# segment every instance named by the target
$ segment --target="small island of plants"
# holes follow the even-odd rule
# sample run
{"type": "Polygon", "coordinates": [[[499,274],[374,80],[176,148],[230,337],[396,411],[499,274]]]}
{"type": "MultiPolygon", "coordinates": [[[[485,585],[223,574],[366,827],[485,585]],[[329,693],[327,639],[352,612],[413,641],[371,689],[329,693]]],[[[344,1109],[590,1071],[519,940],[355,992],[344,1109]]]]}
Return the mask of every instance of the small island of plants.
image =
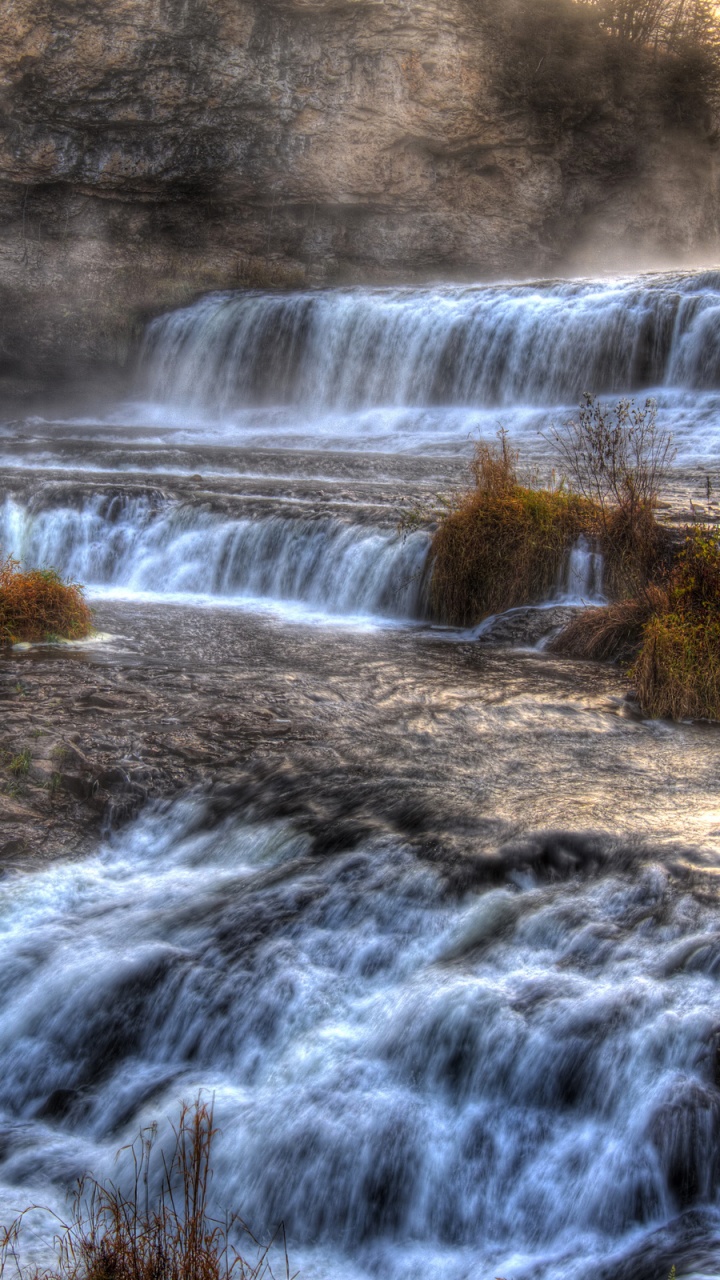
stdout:
{"type": "Polygon", "coordinates": [[[11,557],[0,559],[0,644],[6,645],[21,642],[34,642],[83,639],[92,632],[92,612],[85,599],[83,589],[79,584],[65,582],[54,569],[33,569],[24,571],[18,562],[11,557]]]}
{"type": "Polygon", "coordinates": [[[563,477],[555,488],[520,483],[516,458],[503,431],[496,447],[478,444],[472,464],[473,486],[443,513],[433,538],[430,601],[435,619],[454,626],[473,626],[492,614],[548,599],[571,547],[581,535],[591,540],[604,555],[607,606],[584,609],[551,641],[551,651],[568,657],[621,662],[629,672],[642,713],[651,717],[720,720],[720,529],[697,522],[683,530],[672,529],[657,519],[660,486],[674,455],[671,439],[658,425],[654,402],[622,401],[612,408],[587,395],[576,419],[547,433],[563,477]]]}

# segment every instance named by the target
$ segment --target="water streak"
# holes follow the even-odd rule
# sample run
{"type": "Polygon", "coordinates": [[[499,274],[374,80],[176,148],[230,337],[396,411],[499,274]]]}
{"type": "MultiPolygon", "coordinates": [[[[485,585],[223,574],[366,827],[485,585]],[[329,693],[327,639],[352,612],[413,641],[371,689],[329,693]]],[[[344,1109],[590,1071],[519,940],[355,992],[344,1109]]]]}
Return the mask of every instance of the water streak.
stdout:
{"type": "Polygon", "coordinates": [[[65,576],[92,588],[113,587],[129,592],[297,602],[332,614],[367,614],[398,618],[415,618],[423,613],[428,536],[419,532],[404,538],[391,531],[324,518],[309,519],[274,516],[256,520],[227,519],[190,505],[156,503],[148,499],[100,494],[71,505],[30,509],[8,498],[0,509],[0,545],[29,566],[53,566],[65,576]]]}
{"type": "Polygon", "coordinates": [[[592,545],[585,536],[581,535],[570,551],[566,561],[561,569],[558,589],[554,598],[559,602],[572,604],[605,603],[603,592],[604,568],[604,558],[596,546],[592,545]]]}

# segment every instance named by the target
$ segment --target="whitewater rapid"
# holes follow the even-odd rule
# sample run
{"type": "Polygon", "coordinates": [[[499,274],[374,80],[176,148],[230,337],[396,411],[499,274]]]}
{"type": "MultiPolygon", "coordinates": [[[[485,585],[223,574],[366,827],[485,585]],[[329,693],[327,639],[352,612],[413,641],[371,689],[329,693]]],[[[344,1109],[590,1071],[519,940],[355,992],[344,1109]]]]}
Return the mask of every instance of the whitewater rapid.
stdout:
{"type": "Polygon", "coordinates": [[[309,405],[314,408],[354,409],[375,406],[557,404],[577,401],[585,390],[602,395],[663,386],[698,390],[720,389],[720,275],[709,273],[616,281],[546,282],[529,285],[335,291],[286,295],[218,294],[154,320],[148,328],[143,353],[148,388],[155,399],[223,411],[254,403],[309,405]]]}
{"type": "Polygon", "coordinates": [[[92,594],[198,601],[297,604],[332,615],[374,616],[413,619],[425,613],[429,536],[422,531],[407,535],[326,518],[310,519],[274,517],[252,520],[226,519],[195,507],[111,494],[91,497],[74,506],[64,505],[33,511],[10,498],[0,507],[0,542],[27,566],[53,565],[64,577],[85,584],[92,594]]]}
{"type": "Polygon", "coordinates": [[[239,816],[212,820],[199,803],[184,802],[142,819],[89,860],[53,867],[0,884],[0,1041],[3,1196],[14,1186],[52,1197],[82,1167],[128,1176],[128,1153],[114,1166],[113,1153],[149,1117],[174,1119],[178,1099],[213,1094],[219,1130],[212,1195],[217,1212],[236,1209],[261,1237],[285,1221],[294,1264],[310,1275],[492,1276],[580,1280],[607,1266],[628,1277],[651,1242],[657,1267],[697,1263],[720,1230],[715,1194],[720,1176],[720,1112],[715,1085],[720,947],[716,908],[703,891],[701,872],[614,844],[567,836],[565,855],[543,853],[543,841],[498,851],[497,860],[474,865],[470,888],[459,890],[445,872],[390,836],[361,841],[351,852],[319,855],[310,836],[283,822],[249,824],[239,816]]]}
{"type": "MultiPolygon", "coordinates": [[[[406,533],[324,517],[272,516],[256,519],[230,519],[188,503],[104,493],[79,496],[74,503],[24,504],[8,497],[0,507],[0,547],[7,547],[25,567],[52,566],[67,580],[81,582],[93,599],[107,597],[253,607],[284,606],[288,616],[413,621],[429,618],[430,535],[423,531],[406,533]]],[[[602,599],[603,560],[583,538],[568,554],[549,602],[580,603],[602,599]]]]}
{"type": "Polygon", "coordinates": [[[662,425],[673,431],[681,465],[715,469],[720,451],[720,272],[708,270],[617,278],[455,286],[331,289],[279,294],[242,291],[212,294],[154,319],[147,327],[130,396],[85,416],[0,425],[8,461],[17,466],[32,453],[44,467],[81,465],[91,469],[209,471],[231,475],[236,464],[226,451],[260,449],[454,458],[468,456],[477,438],[490,439],[504,426],[528,458],[552,464],[545,437],[550,428],[573,413],[585,392],[616,401],[619,397],[652,398],[662,425]],[[198,467],[191,453],[211,450],[198,467]]]}

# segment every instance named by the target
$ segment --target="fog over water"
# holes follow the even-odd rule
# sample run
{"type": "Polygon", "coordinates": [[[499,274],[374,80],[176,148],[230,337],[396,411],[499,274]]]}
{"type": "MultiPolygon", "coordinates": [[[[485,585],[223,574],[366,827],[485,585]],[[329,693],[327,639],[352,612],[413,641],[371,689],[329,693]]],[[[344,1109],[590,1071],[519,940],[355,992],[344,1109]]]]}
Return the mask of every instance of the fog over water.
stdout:
{"type": "MultiPolygon", "coordinates": [[[[148,325],[130,397],[81,416],[47,414],[0,424],[5,461],[0,546],[29,565],[50,565],[87,584],[106,646],[84,654],[27,655],[28,672],[61,661],[97,664],[146,690],[158,731],[182,715],[180,691],[189,690],[193,718],[245,716],[222,780],[142,814],[91,855],[0,879],[0,1197],[4,1210],[34,1199],[57,1207],[78,1172],[126,1177],[129,1159],[113,1155],[146,1122],[159,1118],[164,1139],[181,1098],[214,1093],[219,1133],[212,1195],[219,1211],[236,1208],[261,1237],[285,1222],[292,1266],[307,1277],[589,1280],[716,1276],[720,1267],[720,1138],[717,736],[714,727],[646,724],[626,702],[621,672],[551,658],[540,648],[495,649],[484,634],[433,629],[428,609],[429,529],[400,532],[397,521],[463,483],[474,442],[506,425],[533,465],[549,466],[542,429],[576,407],[581,394],[653,396],[679,447],[677,486],[687,492],[720,458],[720,273],[708,271],[595,281],[211,295],[148,325]],[[246,744],[269,713],[279,735],[262,759],[246,744]]],[[[603,569],[591,545],[575,546],[546,604],[599,602],[603,569]]],[[[40,1258],[53,1230],[39,1216],[35,1248],[40,1258]]]]}

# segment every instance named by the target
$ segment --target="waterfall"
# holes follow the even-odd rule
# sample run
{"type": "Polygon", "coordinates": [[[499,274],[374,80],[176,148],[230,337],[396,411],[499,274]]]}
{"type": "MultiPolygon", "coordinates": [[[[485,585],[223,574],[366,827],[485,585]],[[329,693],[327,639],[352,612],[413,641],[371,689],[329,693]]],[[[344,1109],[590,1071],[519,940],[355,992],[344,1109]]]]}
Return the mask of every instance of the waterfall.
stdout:
{"type": "Polygon", "coordinates": [[[228,519],[188,505],[170,504],[159,506],[147,499],[101,494],[71,505],[29,510],[10,498],[0,508],[0,546],[28,566],[53,566],[64,576],[87,586],[91,594],[101,588],[115,588],[116,592],[154,594],[225,599],[249,599],[299,603],[313,609],[339,615],[376,615],[401,619],[421,616],[429,536],[419,531],[404,538],[386,529],[349,524],[327,517],[313,519],[274,516],[258,519],[228,519]]]}
{"type": "Polygon", "coordinates": [[[606,603],[603,593],[604,558],[597,548],[593,547],[585,536],[581,535],[571,549],[561,570],[560,579],[554,599],[556,602],[584,604],[593,603],[606,603]]]}
{"type": "Polygon", "coordinates": [[[225,414],[247,405],[290,404],[321,410],[353,410],[383,406],[480,406],[575,403],[583,392],[616,393],[661,386],[699,390],[720,387],[720,273],[709,272],[617,280],[439,288],[327,290],[286,295],[250,293],[213,294],[186,308],[157,318],[148,328],[143,351],[143,377],[153,400],[225,414]]]}

